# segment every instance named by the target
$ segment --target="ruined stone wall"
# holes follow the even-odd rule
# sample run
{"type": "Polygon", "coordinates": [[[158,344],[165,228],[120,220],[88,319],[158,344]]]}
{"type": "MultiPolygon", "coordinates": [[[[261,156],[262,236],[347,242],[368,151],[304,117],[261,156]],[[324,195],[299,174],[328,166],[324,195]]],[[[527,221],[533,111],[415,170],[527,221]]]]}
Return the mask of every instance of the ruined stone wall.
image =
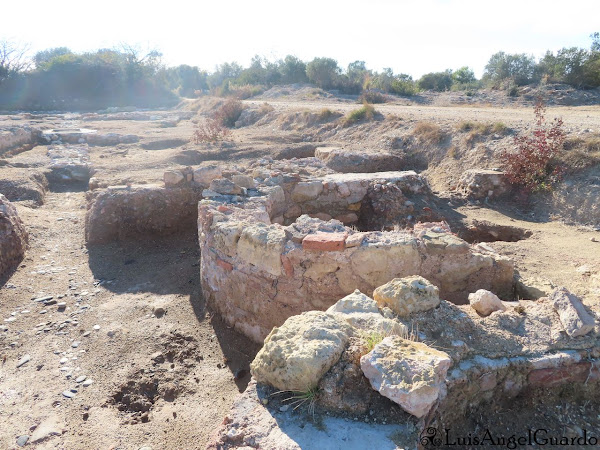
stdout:
{"type": "MultiPolygon", "coordinates": [[[[325,310],[341,297],[358,289],[370,295],[376,287],[394,278],[417,274],[426,277],[439,287],[443,298],[459,303],[466,302],[468,293],[481,288],[489,289],[506,299],[512,298],[514,266],[510,260],[497,254],[485,245],[472,246],[449,232],[433,227],[416,234],[408,231],[384,232],[378,231],[358,232],[333,219],[327,222],[304,215],[288,226],[270,222],[271,218],[285,216],[292,209],[296,213],[314,210],[338,212],[360,202],[366,194],[372,176],[348,174],[343,176],[327,176],[320,180],[297,182],[263,189],[263,194],[237,204],[227,204],[214,200],[205,200],[199,203],[198,227],[201,252],[201,280],[206,300],[230,325],[260,343],[274,326],[280,326],[289,316],[310,310],[325,310]]],[[[405,189],[418,193],[422,187],[416,174],[410,173],[410,184],[402,173],[378,174],[380,179],[406,184],[405,189]]]]}
{"type": "Polygon", "coordinates": [[[23,224],[18,215],[16,209],[7,199],[4,195],[0,194],[0,277],[20,263],[27,248],[28,244],[28,235],[23,224]]]}
{"type": "Polygon", "coordinates": [[[201,198],[199,192],[192,189],[166,189],[159,186],[149,185],[140,186],[116,186],[101,190],[90,191],[87,195],[88,209],[86,216],[86,241],[91,244],[108,242],[125,238],[134,238],[151,234],[168,234],[186,229],[193,230],[196,223],[196,211],[198,202],[201,198]]]}
{"type": "Polygon", "coordinates": [[[16,128],[0,129],[0,155],[10,150],[23,146],[37,142],[39,135],[39,131],[28,127],[14,127],[16,128]]]}

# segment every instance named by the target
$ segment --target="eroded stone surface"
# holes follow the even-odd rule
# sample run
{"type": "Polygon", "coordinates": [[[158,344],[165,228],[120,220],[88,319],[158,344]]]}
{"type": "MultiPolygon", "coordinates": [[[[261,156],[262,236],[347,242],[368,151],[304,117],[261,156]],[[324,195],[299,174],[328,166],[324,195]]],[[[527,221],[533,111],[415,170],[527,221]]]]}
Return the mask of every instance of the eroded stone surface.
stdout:
{"type": "Polygon", "coordinates": [[[410,341],[396,336],[385,337],[370,353],[361,357],[360,364],[365,375],[369,380],[373,388],[386,397],[399,404],[404,410],[419,418],[425,415],[444,393],[446,373],[451,363],[450,357],[445,353],[434,349],[422,343],[410,341]]]}
{"type": "Polygon", "coordinates": [[[0,194],[0,277],[15,267],[21,261],[28,246],[28,234],[21,220],[18,215],[16,208],[12,205],[4,195],[0,194]]]}
{"type": "Polygon", "coordinates": [[[507,194],[511,191],[511,187],[505,177],[503,172],[499,171],[480,169],[469,169],[464,172],[459,181],[458,190],[462,191],[466,196],[474,199],[497,198],[507,194]]]}
{"type": "Polygon", "coordinates": [[[155,233],[169,234],[187,228],[193,228],[195,223],[195,211],[200,196],[198,192],[190,189],[166,189],[160,186],[148,185],[140,186],[114,186],[107,189],[90,191],[87,195],[88,209],[86,216],[86,242],[91,243],[101,243],[155,233]]]}
{"type": "Polygon", "coordinates": [[[366,173],[379,172],[393,170],[400,170],[404,168],[404,159],[402,156],[379,150],[377,152],[355,151],[347,150],[337,147],[318,147],[315,151],[315,157],[320,158],[330,168],[338,172],[347,173],[366,173]]]}
{"type": "Polygon", "coordinates": [[[316,386],[319,380],[339,358],[348,340],[351,331],[351,327],[331,314],[315,311],[311,311],[290,318],[280,327],[273,330],[265,340],[263,348],[259,352],[251,365],[251,373],[257,381],[268,384],[280,390],[305,391],[316,386]]]}
{"type": "Polygon", "coordinates": [[[565,287],[560,287],[553,291],[549,297],[554,307],[558,313],[561,321],[567,334],[572,337],[576,337],[585,335],[594,329],[595,325],[595,319],[585,309],[580,299],[571,293],[565,287]]]}
{"type": "Polygon", "coordinates": [[[423,277],[416,276],[401,278],[396,278],[382,286],[378,287],[373,293],[375,301],[382,307],[386,306],[400,316],[407,316],[414,312],[425,311],[436,307],[440,304],[439,289],[423,277]]]}

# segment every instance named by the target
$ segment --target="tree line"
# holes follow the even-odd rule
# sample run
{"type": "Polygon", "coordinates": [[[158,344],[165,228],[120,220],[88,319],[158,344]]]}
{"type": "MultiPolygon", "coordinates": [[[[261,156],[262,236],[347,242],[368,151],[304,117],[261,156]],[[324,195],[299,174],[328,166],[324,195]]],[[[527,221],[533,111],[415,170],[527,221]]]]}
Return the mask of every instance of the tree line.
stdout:
{"type": "Polygon", "coordinates": [[[292,54],[273,62],[256,55],[247,68],[235,62],[220,64],[211,72],[189,65],[166,67],[162,62],[162,55],[156,51],[142,52],[130,46],[122,46],[117,49],[101,49],[94,52],[76,53],[65,47],[48,49],[37,53],[29,60],[23,48],[6,41],[0,41],[0,109],[57,110],[73,109],[84,110],[130,105],[142,107],[168,106],[177,103],[181,97],[192,97],[208,92],[218,95],[232,95],[244,98],[257,94],[273,86],[297,83],[311,83],[322,89],[336,91],[342,94],[355,95],[381,92],[403,96],[410,96],[424,90],[442,91],[453,90],[473,91],[482,88],[506,89],[513,93],[518,86],[543,83],[565,83],[580,89],[600,87],[600,33],[591,34],[592,43],[589,49],[575,47],[562,49],[555,53],[548,51],[540,60],[526,54],[509,54],[501,51],[491,56],[480,80],[469,67],[428,73],[415,80],[409,74],[395,73],[390,67],[379,71],[368,69],[364,61],[355,61],[343,69],[334,58],[319,57],[306,63],[292,54]]]}

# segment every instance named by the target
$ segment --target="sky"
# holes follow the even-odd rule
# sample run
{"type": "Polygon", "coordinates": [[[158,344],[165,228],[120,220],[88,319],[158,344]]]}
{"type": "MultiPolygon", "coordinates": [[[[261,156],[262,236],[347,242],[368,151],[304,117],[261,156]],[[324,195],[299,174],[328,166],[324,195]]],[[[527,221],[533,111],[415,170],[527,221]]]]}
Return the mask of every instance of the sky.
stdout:
{"type": "Polygon", "coordinates": [[[356,60],[365,61],[369,69],[379,70],[389,66],[396,73],[407,73],[417,78],[425,73],[468,66],[480,77],[490,56],[499,51],[531,54],[538,59],[547,51],[573,46],[590,48],[590,34],[600,30],[600,0],[541,1],[535,0],[462,0],[378,0],[360,1],[304,0],[300,2],[262,0],[240,1],[171,0],[167,1],[109,0],[86,2],[70,0],[34,0],[26,1],[4,0],[0,13],[0,39],[28,44],[31,52],[57,47],[67,47],[76,52],[91,51],[101,48],[112,48],[124,43],[144,49],[157,49],[163,53],[163,62],[169,65],[190,64],[212,72],[219,63],[235,61],[246,67],[255,54],[274,60],[291,53],[306,61],[319,57],[332,57],[343,67],[356,60]]]}

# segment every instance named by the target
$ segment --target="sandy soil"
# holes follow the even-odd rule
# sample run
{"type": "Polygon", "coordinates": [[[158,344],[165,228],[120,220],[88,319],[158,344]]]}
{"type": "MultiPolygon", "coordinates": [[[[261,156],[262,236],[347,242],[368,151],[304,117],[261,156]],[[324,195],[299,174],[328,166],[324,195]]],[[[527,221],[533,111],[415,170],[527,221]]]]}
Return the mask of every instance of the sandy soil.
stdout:
{"type": "MultiPolygon", "coordinates": [[[[0,448],[16,448],[18,436],[30,435],[28,447],[77,449],[98,448],[138,449],[146,445],[156,449],[202,448],[211,433],[225,416],[237,394],[246,388],[249,363],[258,349],[245,338],[228,329],[205,308],[198,277],[198,249],[195,232],[155,240],[142,236],[137,240],[87,248],[84,241],[85,191],[53,184],[42,206],[36,207],[30,202],[15,202],[30,235],[31,247],[24,261],[9,279],[0,280],[0,448]],[[18,362],[28,355],[30,360],[17,368],[18,362]],[[83,375],[94,383],[84,387],[83,375]],[[47,304],[36,300],[47,297],[47,304]]],[[[86,127],[105,133],[138,134],[140,143],[90,148],[91,159],[98,171],[97,177],[109,184],[160,182],[165,168],[216,163],[232,165],[243,164],[290,149],[327,144],[380,148],[382,136],[408,132],[417,121],[434,121],[450,132],[460,120],[502,122],[518,130],[528,126],[533,115],[529,107],[430,106],[394,104],[376,105],[386,119],[341,130],[328,123],[310,127],[299,121],[284,124],[281,117],[305,110],[317,112],[326,107],[343,114],[358,107],[353,101],[328,99],[301,101],[283,98],[267,100],[274,109],[272,121],[235,130],[226,142],[215,144],[180,144],[156,150],[144,149],[144,145],[160,140],[190,139],[197,118],[181,121],[176,128],[162,128],[151,121],[83,121],[79,114],[34,117],[0,116],[0,126],[29,124],[43,128],[86,127]]],[[[600,239],[599,232],[555,222],[541,222],[501,205],[483,208],[473,205],[452,208],[454,214],[529,229],[534,235],[518,242],[493,242],[491,247],[514,258],[521,274],[549,279],[587,297],[586,301],[600,301],[600,285],[594,284],[600,267],[600,243],[591,243],[590,238],[600,239]],[[577,270],[587,264],[588,271],[577,270]]],[[[581,106],[549,109],[549,115],[561,115],[571,133],[600,132],[600,107],[581,106]]],[[[44,169],[46,146],[39,146],[4,160],[27,171],[44,169]]],[[[460,176],[461,164],[476,164],[483,156],[449,165],[453,172],[435,176],[460,176]]],[[[0,179],[17,169],[0,166],[0,179]]],[[[495,149],[507,144],[507,139],[488,143],[495,149]]],[[[248,107],[259,107],[265,100],[246,101],[248,107]]]]}

